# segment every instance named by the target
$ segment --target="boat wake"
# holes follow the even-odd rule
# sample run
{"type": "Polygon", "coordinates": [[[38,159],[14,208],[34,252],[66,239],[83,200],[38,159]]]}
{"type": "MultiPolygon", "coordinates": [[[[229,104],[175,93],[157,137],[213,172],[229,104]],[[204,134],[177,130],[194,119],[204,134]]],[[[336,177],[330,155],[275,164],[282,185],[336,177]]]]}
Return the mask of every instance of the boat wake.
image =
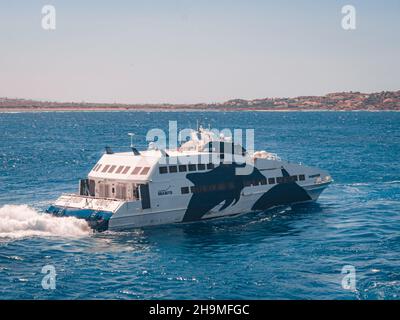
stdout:
{"type": "Polygon", "coordinates": [[[89,235],[92,231],[84,220],[80,220],[72,217],[56,217],[41,213],[26,205],[5,205],[0,208],[0,238],[7,238],[16,239],[28,237],[77,237],[89,235]]]}

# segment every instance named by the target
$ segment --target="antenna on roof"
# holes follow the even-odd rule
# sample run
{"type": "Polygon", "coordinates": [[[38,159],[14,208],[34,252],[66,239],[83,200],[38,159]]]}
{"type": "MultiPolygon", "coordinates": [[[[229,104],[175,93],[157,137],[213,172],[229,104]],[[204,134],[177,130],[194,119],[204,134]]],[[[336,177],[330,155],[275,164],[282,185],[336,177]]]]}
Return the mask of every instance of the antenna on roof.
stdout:
{"type": "Polygon", "coordinates": [[[140,155],[140,152],[134,147],[133,142],[133,136],[136,134],[132,133],[128,133],[128,136],[132,137],[131,138],[131,142],[130,147],[132,150],[134,154],[135,155],[140,155]]]}
{"type": "Polygon", "coordinates": [[[133,144],[133,136],[136,134],[132,133],[130,133],[129,131],[128,136],[130,136],[130,140],[131,142],[130,147],[133,148],[134,147],[133,144]]]}
{"type": "Polygon", "coordinates": [[[161,152],[162,156],[167,157],[169,157],[169,155],[170,154],[166,153],[167,152],[163,149],[158,150],[161,152]]]}

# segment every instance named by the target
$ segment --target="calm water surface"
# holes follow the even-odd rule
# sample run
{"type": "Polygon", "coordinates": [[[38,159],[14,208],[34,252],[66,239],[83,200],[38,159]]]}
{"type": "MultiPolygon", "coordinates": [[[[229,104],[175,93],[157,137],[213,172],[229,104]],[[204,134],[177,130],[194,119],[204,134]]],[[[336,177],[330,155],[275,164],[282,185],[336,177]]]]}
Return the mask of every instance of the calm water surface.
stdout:
{"type": "Polygon", "coordinates": [[[112,298],[131,299],[177,298],[238,299],[400,299],[400,113],[347,113],[325,112],[295,113],[244,112],[226,113],[196,113],[96,112],[92,113],[40,113],[0,114],[0,299],[76,299],[112,298]],[[135,132],[137,145],[145,149],[145,136],[148,130],[155,127],[167,129],[169,120],[177,120],[180,128],[195,126],[196,118],[218,129],[229,128],[255,128],[256,148],[278,153],[282,158],[328,169],[336,182],[324,192],[317,203],[217,221],[139,229],[128,233],[110,233],[92,234],[80,221],[60,220],[40,214],[61,192],[76,192],[78,178],[84,177],[101,155],[106,144],[117,149],[129,145],[128,132],[135,132]],[[41,271],[44,265],[53,265],[57,272],[56,290],[44,290],[41,285],[43,275],[41,271]],[[342,289],[342,268],[345,264],[356,267],[356,291],[342,289]]]}

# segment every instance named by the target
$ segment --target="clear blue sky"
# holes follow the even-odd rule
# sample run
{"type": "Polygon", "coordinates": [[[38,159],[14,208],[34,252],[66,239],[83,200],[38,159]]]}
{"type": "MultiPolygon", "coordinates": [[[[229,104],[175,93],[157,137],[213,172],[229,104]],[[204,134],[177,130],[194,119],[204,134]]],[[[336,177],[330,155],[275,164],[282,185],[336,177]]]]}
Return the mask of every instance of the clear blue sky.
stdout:
{"type": "Polygon", "coordinates": [[[250,0],[196,1],[179,0],[105,1],[48,0],[40,1],[0,1],[0,96],[66,101],[84,101],[142,103],[171,102],[176,103],[218,102],[234,98],[253,99],[267,97],[282,97],[302,95],[318,95],[336,91],[375,91],[400,89],[400,1],[385,1],[371,0],[343,1],[323,0],[316,1],[296,0],[254,1],[250,0]],[[57,30],[45,32],[41,27],[41,7],[46,4],[55,5],[57,12],[57,30]],[[341,6],[353,4],[357,10],[357,30],[347,32],[341,28],[341,6]]]}

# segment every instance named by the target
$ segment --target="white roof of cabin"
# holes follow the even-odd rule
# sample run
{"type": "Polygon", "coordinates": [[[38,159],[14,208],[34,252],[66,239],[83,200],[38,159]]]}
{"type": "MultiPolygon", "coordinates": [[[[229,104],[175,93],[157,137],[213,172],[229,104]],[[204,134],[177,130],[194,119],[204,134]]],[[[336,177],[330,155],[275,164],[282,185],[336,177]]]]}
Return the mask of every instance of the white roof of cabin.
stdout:
{"type": "Polygon", "coordinates": [[[160,161],[160,166],[167,165],[174,165],[194,163],[208,163],[210,158],[210,153],[208,152],[189,151],[169,150],[165,150],[169,157],[165,158],[160,150],[148,150],[140,152],[140,155],[134,155],[133,152],[127,152],[108,154],[104,154],[88,174],[89,179],[101,179],[120,180],[135,181],[139,182],[148,181],[156,166],[160,161]]]}
{"type": "Polygon", "coordinates": [[[155,165],[161,156],[161,152],[153,150],[155,151],[142,151],[140,155],[135,155],[131,152],[116,153],[103,155],[98,162],[90,172],[88,176],[91,179],[113,179],[118,180],[141,181],[147,181],[155,165]]]}
{"type": "Polygon", "coordinates": [[[205,145],[211,141],[221,141],[230,142],[231,138],[226,138],[222,136],[218,136],[211,131],[200,128],[199,131],[193,131],[191,135],[191,140],[185,143],[178,149],[161,151],[157,149],[149,149],[145,151],[140,151],[140,155],[135,155],[132,151],[128,152],[115,153],[111,154],[104,154],[87,176],[91,179],[127,180],[128,181],[139,182],[148,181],[154,170],[159,160],[161,165],[167,165],[197,163],[209,163],[210,152],[203,150],[205,145]],[[169,157],[164,157],[166,152],[169,157]]]}

